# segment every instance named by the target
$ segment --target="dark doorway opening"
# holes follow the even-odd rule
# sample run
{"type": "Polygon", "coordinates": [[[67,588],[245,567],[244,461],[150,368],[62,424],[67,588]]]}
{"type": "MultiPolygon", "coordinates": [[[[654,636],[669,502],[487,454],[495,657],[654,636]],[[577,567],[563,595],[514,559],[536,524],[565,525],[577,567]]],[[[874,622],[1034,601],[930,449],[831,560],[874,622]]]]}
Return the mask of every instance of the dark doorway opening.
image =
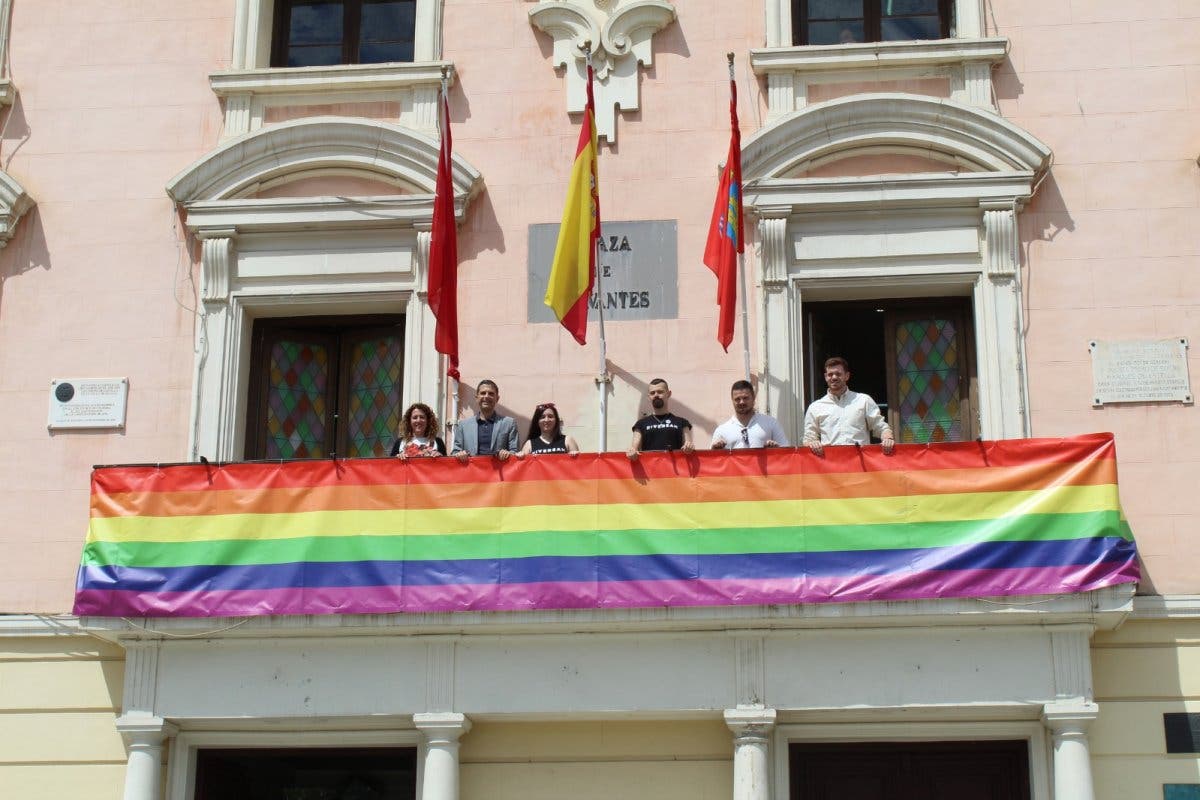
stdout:
{"type": "Polygon", "coordinates": [[[875,398],[900,443],[922,443],[966,440],[978,437],[977,398],[973,316],[970,298],[962,297],[860,300],[806,303],[804,307],[805,373],[806,405],[825,394],[824,361],[831,356],[843,356],[851,366],[850,389],[875,398]]]}
{"type": "Polygon", "coordinates": [[[409,800],[416,797],[416,748],[329,748],[261,749],[201,749],[197,751],[195,800],[409,800]]]}
{"type": "Polygon", "coordinates": [[[789,751],[791,800],[1030,800],[1030,787],[1027,742],[1002,740],[971,742],[895,742],[836,744],[790,744],[789,751]]]}

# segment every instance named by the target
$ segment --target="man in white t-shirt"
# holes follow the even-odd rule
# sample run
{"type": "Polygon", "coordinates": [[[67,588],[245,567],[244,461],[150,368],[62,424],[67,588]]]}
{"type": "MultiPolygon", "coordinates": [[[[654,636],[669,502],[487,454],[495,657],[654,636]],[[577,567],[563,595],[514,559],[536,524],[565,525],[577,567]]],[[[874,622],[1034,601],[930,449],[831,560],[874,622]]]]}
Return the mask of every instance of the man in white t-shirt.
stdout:
{"type": "Polygon", "coordinates": [[[734,410],[734,415],[714,431],[711,447],[715,449],[741,449],[788,446],[788,440],[777,420],[768,415],[755,412],[755,393],[752,384],[745,380],[739,380],[732,385],[731,398],[734,410]]]}
{"type": "Polygon", "coordinates": [[[811,404],[806,412],[803,436],[803,442],[814,454],[823,455],[823,445],[869,444],[871,435],[880,439],[884,453],[890,455],[893,451],[895,443],[892,429],[884,418],[878,405],[870,396],[850,390],[848,384],[851,375],[846,359],[839,357],[826,359],[824,376],[828,387],[828,393],[811,404]]]}

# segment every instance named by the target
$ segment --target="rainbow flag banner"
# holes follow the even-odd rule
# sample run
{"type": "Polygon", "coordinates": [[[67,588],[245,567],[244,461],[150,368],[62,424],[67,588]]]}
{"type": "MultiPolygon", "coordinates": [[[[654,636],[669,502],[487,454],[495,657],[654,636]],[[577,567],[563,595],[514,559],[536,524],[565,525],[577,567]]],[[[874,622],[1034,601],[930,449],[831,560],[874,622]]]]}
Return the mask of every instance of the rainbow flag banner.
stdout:
{"type": "Polygon", "coordinates": [[[532,457],[501,464],[491,459],[363,460],[96,468],[92,480],[90,527],[79,570],[74,614],[96,616],[230,616],[813,603],[928,598],[1076,593],[1139,580],[1136,549],[1119,505],[1114,443],[1110,434],[1068,438],[899,446],[890,458],[876,448],[832,447],[820,458],[803,449],[697,453],[649,453],[632,463],[622,454],[532,457]]]}

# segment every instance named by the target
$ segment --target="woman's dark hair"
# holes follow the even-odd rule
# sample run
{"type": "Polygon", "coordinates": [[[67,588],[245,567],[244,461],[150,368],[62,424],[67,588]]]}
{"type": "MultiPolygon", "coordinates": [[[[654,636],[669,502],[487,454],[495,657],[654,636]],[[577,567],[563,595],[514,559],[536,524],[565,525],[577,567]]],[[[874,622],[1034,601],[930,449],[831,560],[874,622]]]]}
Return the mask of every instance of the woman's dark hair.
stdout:
{"type": "Polygon", "coordinates": [[[527,439],[531,440],[540,435],[540,428],[539,423],[546,410],[550,410],[554,411],[556,419],[556,425],[552,436],[552,440],[557,438],[562,432],[562,428],[563,420],[554,403],[544,403],[536,406],[531,422],[527,439]]]}
{"type": "Polygon", "coordinates": [[[400,439],[406,441],[413,437],[410,424],[412,412],[417,409],[423,411],[427,418],[427,428],[425,436],[431,439],[436,438],[440,432],[436,416],[430,406],[420,402],[411,404],[405,411],[400,422],[400,439]]]}

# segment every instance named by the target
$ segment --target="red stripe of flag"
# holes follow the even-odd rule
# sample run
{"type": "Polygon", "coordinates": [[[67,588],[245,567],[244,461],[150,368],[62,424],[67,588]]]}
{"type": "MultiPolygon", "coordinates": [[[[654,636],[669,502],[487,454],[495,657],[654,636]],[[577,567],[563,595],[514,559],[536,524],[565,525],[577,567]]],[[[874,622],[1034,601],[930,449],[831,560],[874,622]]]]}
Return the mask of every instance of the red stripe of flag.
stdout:
{"type": "Polygon", "coordinates": [[[452,140],[447,96],[444,88],[441,95],[441,139],[432,219],[427,292],[429,305],[436,319],[435,338],[435,349],[448,357],[447,375],[456,380],[460,378],[457,309],[457,277],[458,257],[452,174],[452,140]]]}

